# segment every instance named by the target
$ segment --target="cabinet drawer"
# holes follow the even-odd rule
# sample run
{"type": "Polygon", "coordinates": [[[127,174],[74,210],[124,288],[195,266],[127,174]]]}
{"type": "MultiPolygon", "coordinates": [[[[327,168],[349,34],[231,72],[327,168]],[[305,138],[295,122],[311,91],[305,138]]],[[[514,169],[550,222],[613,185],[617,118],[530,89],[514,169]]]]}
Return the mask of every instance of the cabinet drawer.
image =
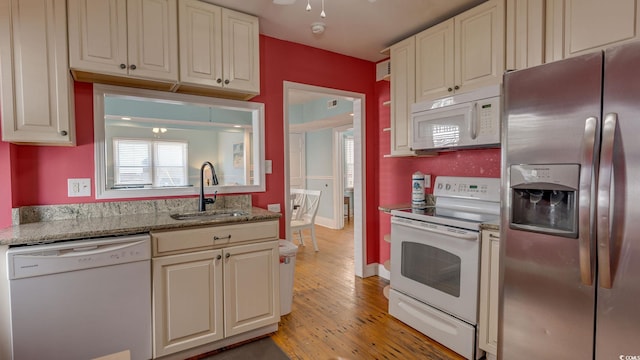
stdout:
{"type": "Polygon", "coordinates": [[[151,232],[153,249],[153,256],[160,256],[192,251],[211,249],[231,244],[278,239],[279,234],[278,221],[268,221],[266,222],[256,222],[228,225],[202,227],[177,230],[151,232]]]}

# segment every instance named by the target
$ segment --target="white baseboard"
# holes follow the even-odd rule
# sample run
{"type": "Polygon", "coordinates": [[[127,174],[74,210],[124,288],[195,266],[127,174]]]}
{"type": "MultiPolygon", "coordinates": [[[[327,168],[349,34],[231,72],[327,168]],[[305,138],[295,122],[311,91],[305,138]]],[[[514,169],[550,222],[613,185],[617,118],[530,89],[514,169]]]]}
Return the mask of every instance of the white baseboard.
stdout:
{"type": "Polygon", "coordinates": [[[378,264],[378,268],[377,270],[378,274],[377,275],[387,280],[390,280],[390,271],[389,271],[386,269],[385,269],[383,264],[378,264]]]}
{"type": "Polygon", "coordinates": [[[316,216],[315,220],[315,224],[321,226],[326,227],[332,229],[338,229],[338,228],[334,220],[335,219],[316,216]]]}

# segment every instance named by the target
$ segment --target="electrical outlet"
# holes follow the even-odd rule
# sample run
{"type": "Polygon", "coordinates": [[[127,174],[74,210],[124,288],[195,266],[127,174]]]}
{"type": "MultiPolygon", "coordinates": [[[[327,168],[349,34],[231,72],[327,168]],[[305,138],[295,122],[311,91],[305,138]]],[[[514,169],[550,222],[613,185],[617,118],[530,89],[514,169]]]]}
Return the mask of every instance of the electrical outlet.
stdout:
{"type": "Polygon", "coordinates": [[[280,213],[281,209],[279,202],[278,204],[268,204],[267,207],[268,211],[280,213]]]}
{"type": "Polygon", "coordinates": [[[429,174],[425,174],[424,177],[424,188],[430,188],[431,186],[431,175],[429,174]]]}
{"type": "Polygon", "coordinates": [[[91,196],[91,179],[85,178],[81,179],[68,179],[68,197],[80,197],[91,196]]]}

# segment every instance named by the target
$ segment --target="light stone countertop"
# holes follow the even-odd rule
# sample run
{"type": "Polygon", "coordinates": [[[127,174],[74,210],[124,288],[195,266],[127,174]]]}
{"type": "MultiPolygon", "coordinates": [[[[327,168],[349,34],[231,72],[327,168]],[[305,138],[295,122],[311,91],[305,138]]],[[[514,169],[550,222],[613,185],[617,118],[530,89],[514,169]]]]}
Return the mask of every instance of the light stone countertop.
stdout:
{"type": "Polygon", "coordinates": [[[480,225],[480,229],[483,230],[488,230],[499,231],[500,229],[499,219],[494,223],[490,222],[488,223],[484,223],[480,225]]]}
{"type": "Polygon", "coordinates": [[[144,233],[154,230],[178,229],[199,226],[205,226],[235,224],[246,222],[276,220],[280,218],[281,214],[254,207],[241,209],[248,215],[235,216],[213,219],[174,220],[170,215],[176,212],[164,212],[133,214],[126,214],[102,217],[69,219],[37,222],[15,225],[11,227],[0,229],[0,245],[6,245],[10,246],[49,243],[59,241],[144,233]]]}

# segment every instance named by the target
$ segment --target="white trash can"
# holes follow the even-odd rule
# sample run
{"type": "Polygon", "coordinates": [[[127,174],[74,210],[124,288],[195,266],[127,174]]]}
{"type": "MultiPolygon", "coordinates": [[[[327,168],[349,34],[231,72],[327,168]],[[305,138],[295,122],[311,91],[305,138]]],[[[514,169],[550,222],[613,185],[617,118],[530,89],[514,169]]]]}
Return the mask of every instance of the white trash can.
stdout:
{"type": "Polygon", "coordinates": [[[285,315],[291,312],[293,293],[294,274],[296,254],[298,247],[290,241],[284,240],[279,240],[279,245],[280,273],[279,277],[280,281],[280,307],[281,315],[285,315]]]}

